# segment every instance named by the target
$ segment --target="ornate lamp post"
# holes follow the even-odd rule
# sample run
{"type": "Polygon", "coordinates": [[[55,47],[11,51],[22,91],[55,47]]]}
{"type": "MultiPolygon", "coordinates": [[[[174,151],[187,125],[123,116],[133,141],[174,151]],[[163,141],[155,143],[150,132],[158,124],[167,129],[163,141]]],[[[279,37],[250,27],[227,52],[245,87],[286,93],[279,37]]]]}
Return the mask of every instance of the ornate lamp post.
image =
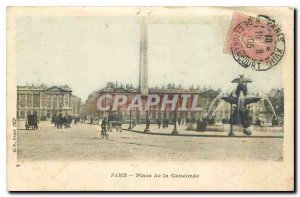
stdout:
{"type": "Polygon", "coordinates": [[[179,103],[176,103],[174,114],[174,128],[172,132],[173,135],[177,135],[178,134],[177,127],[177,104],[179,103]]]}
{"type": "Polygon", "coordinates": [[[173,135],[177,135],[178,134],[177,127],[177,109],[176,107],[174,114],[174,128],[172,132],[173,135]]]}
{"type": "Polygon", "coordinates": [[[144,131],[146,133],[150,131],[149,128],[150,124],[149,117],[148,118],[149,114],[148,115],[149,111],[147,109],[146,111],[146,127],[144,131]]]}
{"type": "Polygon", "coordinates": [[[233,112],[233,108],[231,103],[230,105],[230,121],[229,119],[230,123],[230,129],[228,135],[229,136],[234,136],[235,135],[233,131],[233,121],[232,123],[233,119],[233,114],[232,116],[233,112]]]}
{"type": "Polygon", "coordinates": [[[140,125],[140,112],[141,111],[137,110],[137,124],[140,125]]]}
{"type": "Polygon", "coordinates": [[[130,108],[130,123],[128,129],[132,129],[132,112],[130,108]]]}

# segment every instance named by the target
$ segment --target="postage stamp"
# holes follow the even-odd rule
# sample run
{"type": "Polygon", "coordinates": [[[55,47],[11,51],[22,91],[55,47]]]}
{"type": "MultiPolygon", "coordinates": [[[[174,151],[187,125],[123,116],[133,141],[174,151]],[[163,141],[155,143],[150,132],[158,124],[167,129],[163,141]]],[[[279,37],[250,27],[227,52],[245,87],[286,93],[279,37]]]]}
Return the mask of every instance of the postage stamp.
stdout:
{"type": "Polygon", "coordinates": [[[263,15],[258,15],[258,17],[246,16],[242,14],[236,13],[233,16],[231,25],[229,30],[226,44],[224,50],[224,52],[232,55],[235,61],[245,68],[250,68],[254,70],[261,71],[265,71],[277,65],[280,61],[284,55],[285,51],[285,38],[284,34],[282,30],[278,24],[276,24],[276,21],[267,16],[263,15]]]}

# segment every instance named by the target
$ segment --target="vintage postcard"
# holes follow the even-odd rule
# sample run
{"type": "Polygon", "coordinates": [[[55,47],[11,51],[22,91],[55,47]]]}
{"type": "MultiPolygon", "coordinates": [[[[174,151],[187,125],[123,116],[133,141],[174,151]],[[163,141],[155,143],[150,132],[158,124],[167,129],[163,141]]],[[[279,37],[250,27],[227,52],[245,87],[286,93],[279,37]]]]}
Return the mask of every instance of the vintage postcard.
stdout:
{"type": "Polygon", "coordinates": [[[287,7],[7,7],[7,190],[12,191],[294,191],[294,9],[287,7]]]}

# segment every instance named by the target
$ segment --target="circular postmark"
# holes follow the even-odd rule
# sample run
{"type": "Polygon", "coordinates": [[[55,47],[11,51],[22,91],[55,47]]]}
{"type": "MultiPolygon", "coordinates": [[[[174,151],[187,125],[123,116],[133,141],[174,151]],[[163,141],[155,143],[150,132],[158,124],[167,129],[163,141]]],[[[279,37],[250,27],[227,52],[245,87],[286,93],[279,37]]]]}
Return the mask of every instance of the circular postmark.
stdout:
{"type": "Polygon", "coordinates": [[[281,29],[275,22],[275,21],[264,15],[261,15],[257,17],[259,18],[249,17],[238,24],[233,30],[232,38],[231,51],[234,59],[242,66],[246,68],[250,67],[252,69],[259,71],[264,71],[269,69],[278,64],[282,58],[284,54],[285,50],[285,38],[283,33],[281,29]]]}

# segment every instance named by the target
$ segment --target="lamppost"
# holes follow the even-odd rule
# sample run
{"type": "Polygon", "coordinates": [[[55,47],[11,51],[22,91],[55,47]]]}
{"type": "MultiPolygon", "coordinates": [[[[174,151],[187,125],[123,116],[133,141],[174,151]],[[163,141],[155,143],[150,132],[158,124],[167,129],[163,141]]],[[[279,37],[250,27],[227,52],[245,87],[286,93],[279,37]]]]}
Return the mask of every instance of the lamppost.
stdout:
{"type": "Polygon", "coordinates": [[[228,136],[234,136],[235,135],[233,131],[233,124],[235,124],[231,121],[233,121],[233,112],[234,114],[232,104],[230,104],[230,121],[229,119],[230,123],[230,132],[229,130],[228,136]]]}
{"type": "Polygon", "coordinates": [[[144,131],[146,133],[150,131],[149,128],[150,124],[149,117],[148,118],[149,114],[148,115],[149,112],[147,108],[146,113],[146,127],[144,131]]]}
{"type": "Polygon", "coordinates": [[[176,106],[174,114],[174,128],[172,132],[173,135],[177,135],[178,134],[177,127],[177,106],[176,106]]]}
{"type": "Polygon", "coordinates": [[[132,112],[130,108],[130,123],[128,129],[132,129],[132,112]]]}
{"type": "Polygon", "coordinates": [[[177,108],[178,102],[178,101],[177,99],[174,113],[174,128],[172,132],[173,135],[177,135],[178,134],[177,127],[177,122],[178,116],[177,112],[178,106],[177,108]]]}
{"type": "Polygon", "coordinates": [[[136,115],[137,113],[137,124],[140,125],[140,112],[137,108],[136,115]]]}

